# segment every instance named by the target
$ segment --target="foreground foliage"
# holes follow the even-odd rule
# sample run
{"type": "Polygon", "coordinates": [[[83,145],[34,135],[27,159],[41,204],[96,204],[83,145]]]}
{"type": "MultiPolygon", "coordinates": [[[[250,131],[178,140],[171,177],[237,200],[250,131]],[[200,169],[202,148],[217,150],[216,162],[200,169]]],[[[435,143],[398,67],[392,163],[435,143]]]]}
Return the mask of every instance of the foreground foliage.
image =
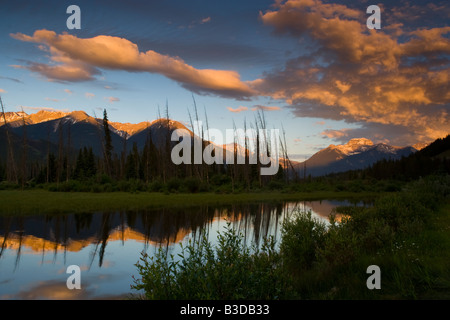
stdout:
{"type": "Polygon", "coordinates": [[[450,277],[448,273],[450,257],[450,239],[448,231],[450,224],[449,200],[450,190],[450,176],[425,178],[410,184],[403,191],[381,197],[371,208],[340,208],[339,213],[344,215],[339,222],[333,216],[328,224],[318,221],[309,212],[300,212],[284,224],[281,242],[278,249],[269,238],[260,250],[246,247],[241,236],[230,228],[218,236],[218,245],[214,246],[205,238],[198,242],[189,242],[178,257],[169,256],[163,248],[152,258],[143,253],[140,261],[136,264],[141,278],[135,279],[132,288],[141,291],[147,299],[350,299],[441,299],[450,297],[450,277]],[[378,265],[381,270],[381,290],[369,290],[365,283],[369,276],[366,272],[368,265],[378,265]]]}
{"type": "Polygon", "coordinates": [[[261,250],[253,247],[254,252],[244,244],[242,236],[238,235],[229,225],[224,233],[218,235],[217,247],[213,247],[205,235],[199,242],[190,242],[186,247],[182,247],[182,253],[178,255],[177,259],[172,255],[168,255],[166,250],[161,247],[154,257],[150,257],[143,252],[141,259],[141,264],[136,264],[142,279],[135,279],[135,283],[132,287],[137,290],[144,290],[146,298],[151,299],[274,299],[280,298],[286,283],[278,272],[280,265],[279,253],[275,251],[275,244],[272,239],[267,239],[262,246],[261,250]]]}

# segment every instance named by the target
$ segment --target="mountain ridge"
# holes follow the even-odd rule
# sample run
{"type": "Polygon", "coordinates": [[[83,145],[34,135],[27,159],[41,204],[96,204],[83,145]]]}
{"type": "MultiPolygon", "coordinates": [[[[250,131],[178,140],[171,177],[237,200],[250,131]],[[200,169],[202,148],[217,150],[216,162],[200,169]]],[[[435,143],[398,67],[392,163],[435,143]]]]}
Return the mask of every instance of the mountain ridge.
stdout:
{"type": "Polygon", "coordinates": [[[295,163],[294,167],[300,175],[309,176],[319,176],[334,173],[366,168],[380,160],[387,159],[399,159],[419,150],[411,146],[401,147],[389,145],[385,143],[378,143],[374,144],[370,139],[364,138],[356,138],[349,140],[346,144],[338,145],[331,144],[326,148],[319,151],[303,162],[295,163]]]}
{"type": "MultiPolygon", "coordinates": [[[[8,124],[12,129],[12,133],[16,136],[15,141],[20,141],[26,128],[27,139],[33,140],[41,145],[46,141],[53,146],[49,149],[56,150],[60,139],[59,135],[67,136],[71,132],[71,146],[76,150],[88,145],[93,146],[94,152],[98,155],[102,155],[102,131],[103,119],[93,117],[83,111],[73,111],[69,112],[41,110],[35,113],[29,114],[22,112],[6,112],[5,116],[8,124]],[[58,135],[58,130],[63,131],[58,135]]],[[[306,165],[306,175],[314,176],[343,171],[364,168],[381,159],[398,158],[412,153],[424,147],[426,144],[416,144],[417,148],[412,146],[402,147],[393,146],[383,143],[375,143],[369,139],[363,137],[351,139],[346,144],[336,145],[332,144],[316,153],[304,162],[291,161],[292,166],[303,177],[303,171],[306,165]]],[[[117,153],[130,149],[133,144],[137,145],[138,149],[143,149],[147,139],[151,135],[153,143],[159,144],[170,135],[174,129],[186,129],[194,136],[193,132],[180,122],[170,119],[157,119],[152,121],[143,121],[135,124],[109,121],[113,146],[117,153]]],[[[225,153],[232,151],[233,145],[221,145],[225,153]]],[[[237,149],[240,154],[245,153],[244,147],[240,145],[237,149]]],[[[280,153],[280,164],[285,163],[280,153]]],[[[4,121],[0,121],[0,128],[4,125],[4,121]]]]}

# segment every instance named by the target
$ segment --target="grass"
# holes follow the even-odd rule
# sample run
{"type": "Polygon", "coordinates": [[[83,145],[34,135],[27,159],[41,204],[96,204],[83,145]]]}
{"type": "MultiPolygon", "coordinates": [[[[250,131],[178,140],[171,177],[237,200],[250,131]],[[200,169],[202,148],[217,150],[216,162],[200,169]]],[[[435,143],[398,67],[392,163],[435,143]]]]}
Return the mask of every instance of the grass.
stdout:
{"type": "Polygon", "coordinates": [[[329,199],[350,199],[373,198],[378,194],[372,193],[362,193],[322,191],[311,193],[294,193],[268,192],[225,194],[211,193],[174,193],[168,194],[156,192],[140,192],[136,193],[122,192],[99,193],[85,192],[52,192],[45,190],[36,189],[32,190],[0,190],[0,214],[4,215],[19,214],[75,213],[103,211],[132,210],[141,210],[174,207],[188,207],[204,205],[219,205],[223,204],[276,201],[295,201],[329,199]]]}

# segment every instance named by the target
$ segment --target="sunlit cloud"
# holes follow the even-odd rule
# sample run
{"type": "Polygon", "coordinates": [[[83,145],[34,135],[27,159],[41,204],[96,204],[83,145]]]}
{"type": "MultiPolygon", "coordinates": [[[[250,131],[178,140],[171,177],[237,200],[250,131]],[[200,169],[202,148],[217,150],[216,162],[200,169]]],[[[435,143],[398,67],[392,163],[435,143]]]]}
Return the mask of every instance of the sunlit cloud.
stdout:
{"type": "Polygon", "coordinates": [[[45,100],[53,102],[59,102],[62,100],[53,98],[46,97],[45,100]]]}
{"type": "Polygon", "coordinates": [[[47,107],[41,107],[25,106],[21,106],[17,108],[21,110],[23,109],[24,111],[26,110],[34,112],[36,111],[40,111],[57,112],[70,112],[70,110],[68,109],[58,109],[47,107]]]}
{"type": "Polygon", "coordinates": [[[248,107],[243,106],[239,106],[239,107],[232,109],[234,108],[228,107],[226,108],[231,112],[235,113],[239,113],[243,111],[247,111],[248,109],[248,107]]]}
{"type": "MultiPolygon", "coordinates": [[[[308,39],[313,44],[309,53],[288,60],[283,68],[267,73],[264,78],[252,83],[254,89],[263,95],[285,100],[295,116],[340,120],[361,125],[367,134],[375,134],[371,129],[376,125],[384,128],[384,140],[391,131],[387,129],[392,126],[399,135],[396,139],[404,143],[413,142],[417,139],[428,141],[444,136],[450,132],[449,110],[450,96],[450,71],[448,67],[450,62],[450,27],[421,28],[416,30],[405,29],[401,23],[377,30],[368,30],[365,25],[365,12],[348,7],[342,4],[325,3],[319,0],[297,1],[289,0],[276,2],[272,10],[260,14],[261,21],[266,25],[273,27],[275,33],[289,35],[296,39],[308,39]]],[[[326,131],[324,135],[336,138],[342,131],[326,131]]],[[[402,11],[406,16],[408,11],[397,10],[397,15],[402,11]]],[[[414,10],[417,14],[421,10],[414,10]]]]}
{"type": "Polygon", "coordinates": [[[116,97],[112,97],[112,96],[110,97],[105,97],[104,99],[109,101],[111,103],[120,101],[120,99],[116,97]]]}
{"type": "Polygon", "coordinates": [[[281,110],[281,108],[277,106],[266,106],[260,105],[256,105],[251,108],[252,111],[262,110],[265,111],[274,111],[281,110]]]}
{"type": "Polygon", "coordinates": [[[202,19],[200,23],[202,24],[207,23],[211,21],[211,17],[207,17],[207,18],[202,19]]]}
{"type": "Polygon", "coordinates": [[[345,137],[346,140],[348,136],[348,131],[351,129],[344,128],[346,129],[336,130],[328,129],[321,132],[321,135],[331,139],[336,139],[345,137]]]}
{"type": "Polygon", "coordinates": [[[248,84],[242,81],[238,72],[231,70],[197,69],[186,63],[180,58],[161,54],[152,50],[141,52],[136,44],[126,39],[117,37],[101,35],[92,38],[82,39],[70,34],[59,34],[45,29],[35,31],[33,35],[29,36],[21,33],[11,34],[14,39],[41,44],[50,55],[51,64],[46,64],[34,62],[29,62],[24,66],[17,66],[38,73],[51,80],[68,81],[81,81],[94,80],[96,75],[101,74],[101,69],[118,70],[133,72],[144,72],[160,74],[177,82],[186,88],[194,92],[204,94],[211,94],[220,96],[247,99],[257,93],[250,88],[248,84]]]}

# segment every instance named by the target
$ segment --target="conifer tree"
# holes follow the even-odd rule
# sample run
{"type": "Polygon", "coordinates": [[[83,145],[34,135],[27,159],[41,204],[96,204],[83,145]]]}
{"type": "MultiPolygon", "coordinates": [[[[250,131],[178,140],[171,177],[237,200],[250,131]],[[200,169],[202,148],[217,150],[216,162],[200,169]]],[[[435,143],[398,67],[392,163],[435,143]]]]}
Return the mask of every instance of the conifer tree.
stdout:
{"type": "Polygon", "coordinates": [[[110,177],[112,174],[111,170],[112,166],[112,153],[113,149],[110,131],[109,129],[109,125],[106,108],[105,110],[104,108],[103,119],[104,136],[105,140],[104,157],[106,172],[110,177]]]}

